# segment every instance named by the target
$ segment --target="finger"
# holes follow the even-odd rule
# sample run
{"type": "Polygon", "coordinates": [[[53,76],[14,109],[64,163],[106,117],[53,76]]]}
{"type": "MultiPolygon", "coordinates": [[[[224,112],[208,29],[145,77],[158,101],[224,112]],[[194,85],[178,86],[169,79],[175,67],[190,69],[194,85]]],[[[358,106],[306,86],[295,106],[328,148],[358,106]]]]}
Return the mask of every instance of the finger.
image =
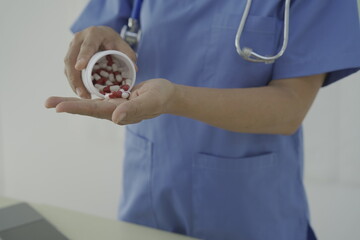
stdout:
{"type": "Polygon", "coordinates": [[[104,99],[104,101],[107,101],[116,105],[117,106],[123,103],[128,101],[127,99],[121,98],[112,98],[108,99],[104,99]]]}
{"type": "Polygon", "coordinates": [[[101,42],[99,41],[100,39],[99,37],[95,38],[87,37],[83,42],[81,45],[79,53],[77,57],[77,60],[75,65],[75,69],[80,70],[84,69],[87,65],[91,57],[97,52],[98,52],[101,42]]]}
{"type": "Polygon", "coordinates": [[[81,79],[81,72],[75,69],[75,66],[76,60],[80,50],[80,45],[82,41],[75,37],[70,46],[64,60],[65,64],[65,71],[69,84],[74,92],[80,97],[85,98],[90,98],[91,96],[86,89],[81,79]]]}
{"type": "Polygon", "coordinates": [[[77,101],[81,100],[77,98],[73,98],[61,97],[53,96],[51,97],[50,97],[46,100],[44,104],[46,108],[54,108],[60,103],[66,101],[77,101]]]}
{"type": "Polygon", "coordinates": [[[149,94],[145,93],[136,98],[134,98],[118,106],[113,113],[111,118],[114,123],[121,124],[125,124],[132,123],[146,119],[154,117],[160,114],[156,112],[156,106],[157,104],[153,101],[149,101],[150,97],[149,94]]]}
{"type": "MultiPolygon", "coordinates": [[[[81,98],[87,99],[91,99],[91,95],[86,88],[83,83],[81,79],[81,81],[80,84],[76,84],[75,85],[75,90],[73,89],[74,92],[81,98]],[[76,87],[76,85],[78,85],[78,87],[76,87]]],[[[70,84],[70,82],[67,72],[66,67],[64,70],[64,73],[69,82],[70,84]]]]}
{"type": "Polygon", "coordinates": [[[130,100],[134,98],[139,96],[139,94],[140,96],[139,91],[147,81],[143,81],[145,82],[142,82],[134,86],[131,91],[130,100]]]}
{"type": "MultiPolygon", "coordinates": [[[[130,103],[130,101],[128,101],[118,106],[114,111],[112,115],[112,119],[111,119],[114,123],[122,125],[123,124],[124,124],[125,119],[127,119],[130,117],[126,116],[130,113],[130,109],[132,109],[133,112],[137,112],[138,107],[136,103],[130,103]]],[[[131,115],[135,115],[134,113],[131,115]]]]}
{"type": "Polygon", "coordinates": [[[99,100],[85,100],[83,99],[79,101],[64,101],[60,103],[56,106],[56,111],[59,112],[64,112],[74,114],[89,116],[97,118],[106,119],[110,120],[113,112],[115,110],[116,106],[116,105],[107,101],[99,100]]]}
{"type": "Polygon", "coordinates": [[[116,124],[123,126],[124,125],[135,124],[140,122],[145,119],[138,119],[136,120],[132,120],[131,122],[129,121],[122,121],[116,124]]]}

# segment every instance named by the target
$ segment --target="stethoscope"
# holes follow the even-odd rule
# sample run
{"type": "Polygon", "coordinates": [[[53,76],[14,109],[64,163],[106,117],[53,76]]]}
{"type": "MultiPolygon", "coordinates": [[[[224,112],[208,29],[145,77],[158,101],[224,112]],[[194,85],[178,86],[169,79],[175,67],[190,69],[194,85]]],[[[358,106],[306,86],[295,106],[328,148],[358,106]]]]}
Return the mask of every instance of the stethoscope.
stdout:
{"type": "Polygon", "coordinates": [[[130,18],[128,20],[128,24],[123,26],[123,27],[120,33],[121,37],[135,50],[136,50],[141,37],[140,20],[140,13],[142,5],[143,0],[134,0],[134,4],[132,9],[130,18]]]}
{"type": "MultiPolygon", "coordinates": [[[[289,26],[290,4],[290,0],[285,0],[284,23],[283,37],[283,41],[282,46],[280,50],[276,55],[272,56],[264,56],[254,52],[251,48],[247,47],[242,48],[240,42],[241,38],[248,16],[252,4],[252,0],[247,0],[243,15],[239,24],[235,39],[235,45],[237,53],[241,56],[246,60],[252,62],[273,63],[283,55],[287,47],[289,35],[289,26]]],[[[143,0],[134,0],[134,4],[132,9],[131,16],[128,20],[128,24],[123,27],[121,31],[121,37],[134,49],[136,49],[141,37],[140,20],[140,12],[143,0]]]]}

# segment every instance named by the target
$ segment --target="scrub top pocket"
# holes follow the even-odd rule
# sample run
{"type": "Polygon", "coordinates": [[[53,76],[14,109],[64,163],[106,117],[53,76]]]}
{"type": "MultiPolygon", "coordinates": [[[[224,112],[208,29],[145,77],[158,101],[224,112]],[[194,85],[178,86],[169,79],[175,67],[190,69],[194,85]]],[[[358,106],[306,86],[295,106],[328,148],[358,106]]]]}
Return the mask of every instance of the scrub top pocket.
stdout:
{"type": "Polygon", "coordinates": [[[270,236],[274,239],[282,240],[281,233],[284,226],[281,217],[279,217],[281,210],[281,196],[280,192],[282,191],[279,164],[276,154],[272,153],[242,158],[231,158],[221,157],[200,153],[193,163],[193,204],[194,232],[195,236],[209,240],[213,239],[219,240],[250,239],[249,235],[256,239],[266,239],[270,236]]]}
{"type": "MultiPolygon", "coordinates": [[[[271,79],[273,64],[255,63],[244,60],[237,52],[235,46],[235,38],[238,26],[242,16],[238,14],[219,14],[214,17],[214,21],[212,25],[205,58],[204,76],[204,81],[208,83],[207,86],[217,88],[232,88],[237,87],[241,88],[263,86],[267,84],[271,79]]],[[[246,22],[240,41],[242,48],[247,47],[260,54],[267,56],[276,54],[279,47],[279,38],[281,31],[278,31],[279,21],[276,17],[269,17],[253,16],[249,15],[246,22]]]]}
{"type": "Polygon", "coordinates": [[[125,149],[127,149],[124,159],[123,168],[123,192],[120,207],[120,213],[119,218],[122,220],[152,227],[157,227],[156,225],[155,218],[152,206],[151,191],[151,177],[152,155],[152,142],[141,136],[127,129],[126,138],[127,139],[125,149]]]}

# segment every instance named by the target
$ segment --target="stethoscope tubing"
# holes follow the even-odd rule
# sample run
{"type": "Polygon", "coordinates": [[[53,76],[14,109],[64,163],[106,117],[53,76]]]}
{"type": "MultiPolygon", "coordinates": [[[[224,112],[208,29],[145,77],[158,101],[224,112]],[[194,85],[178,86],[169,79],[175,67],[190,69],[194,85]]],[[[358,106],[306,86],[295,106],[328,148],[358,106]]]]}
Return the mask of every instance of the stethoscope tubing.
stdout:
{"type": "MultiPolygon", "coordinates": [[[[290,0],[285,0],[284,24],[283,35],[283,39],[282,46],[280,50],[276,55],[272,56],[264,56],[259,54],[255,52],[251,48],[247,47],[241,48],[241,37],[247,20],[252,3],[252,0],[247,0],[247,2],[236,34],[235,41],[235,45],[237,53],[246,60],[252,62],[273,63],[283,55],[286,50],[288,44],[289,36],[289,29],[290,7],[290,0]]],[[[140,13],[142,5],[143,0],[134,0],[134,2],[128,26],[131,30],[135,22],[139,28],[140,18],[140,13]]],[[[141,29],[137,28],[136,33],[131,33],[138,35],[139,30],[141,29]]]]}
{"type": "Polygon", "coordinates": [[[246,60],[253,62],[273,63],[283,55],[286,50],[288,42],[289,36],[289,29],[290,7],[290,0],[286,0],[285,5],[284,21],[283,40],[282,46],[280,50],[276,55],[272,56],[265,56],[258,54],[248,47],[241,48],[241,36],[243,32],[246,21],[252,4],[252,0],[247,0],[243,15],[239,25],[235,39],[235,44],[236,50],[240,56],[241,56],[246,60]]]}
{"type": "Polygon", "coordinates": [[[143,0],[134,0],[134,3],[131,14],[131,18],[136,20],[139,21],[140,19],[140,13],[142,5],[143,0]]]}

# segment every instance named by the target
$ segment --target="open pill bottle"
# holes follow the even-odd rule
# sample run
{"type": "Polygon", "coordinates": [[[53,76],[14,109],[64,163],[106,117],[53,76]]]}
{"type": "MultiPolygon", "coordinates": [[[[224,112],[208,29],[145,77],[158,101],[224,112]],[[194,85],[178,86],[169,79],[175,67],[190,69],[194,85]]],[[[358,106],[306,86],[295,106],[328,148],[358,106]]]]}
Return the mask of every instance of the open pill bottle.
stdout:
{"type": "Polygon", "coordinates": [[[102,51],[95,54],[90,59],[86,68],[82,70],[82,80],[89,93],[101,98],[105,98],[110,95],[111,96],[121,97],[122,92],[124,99],[128,97],[132,88],[135,84],[136,78],[136,71],[135,66],[131,59],[128,56],[121,52],[113,50],[108,50],[106,51],[102,51]]]}

